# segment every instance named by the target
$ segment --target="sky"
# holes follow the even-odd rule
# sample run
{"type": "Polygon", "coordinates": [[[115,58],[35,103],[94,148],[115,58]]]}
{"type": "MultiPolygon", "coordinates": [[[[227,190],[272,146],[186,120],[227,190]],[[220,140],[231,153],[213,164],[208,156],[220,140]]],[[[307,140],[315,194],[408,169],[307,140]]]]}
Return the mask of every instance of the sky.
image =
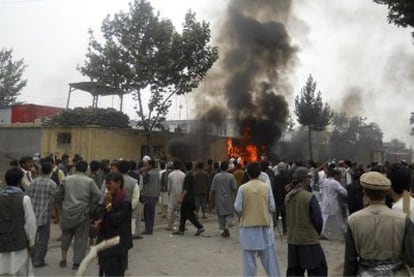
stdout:
{"type": "MultiPolygon", "coordinates": [[[[310,73],[317,82],[317,87],[321,91],[323,100],[329,103],[334,110],[364,117],[379,124],[384,133],[384,140],[397,138],[411,145],[414,141],[409,135],[409,117],[412,110],[410,98],[414,87],[414,42],[409,29],[400,28],[387,22],[387,10],[385,6],[377,5],[371,0],[314,0],[310,1],[293,1],[292,13],[287,28],[293,43],[299,50],[297,63],[290,75],[290,80],[294,93],[288,100],[292,110],[295,94],[299,93],[310,73]]],[[[65,107],[69,83],[89,80],[79,73],[77,66],[83,63],[87,49],[89,28],[99,34],[102,20],[109,14],[128,9],[128,0],[0,0],[0,47],[13,48],[15,60],[23,58],[28,66],[23,77],[29,80],[17,100],[27,103],[65,107]]],[[[227,0],[151,0],[152,5],[163,17],[170,18],[179,30],[185,14],[189,8],[197,13],[197,18],[211,23],[213,44],[218,35],[226,8],[227,0]]],[[[189,119],[194,117],[192,95],[175,97],[168,119],[189,119]]],[[[92,99],[87,93],[77,92],[72,95],[70,107],[87,106],[92,104],[92,99]]],[[[99,99],[99,105],[104,107],[112,106],[116,108],[120,105],[117,97],[105,97],[99,99]]],[[[136,119],[132,97],[127,96],[124,101],[124,110],[131,118],[136,119]]]]}

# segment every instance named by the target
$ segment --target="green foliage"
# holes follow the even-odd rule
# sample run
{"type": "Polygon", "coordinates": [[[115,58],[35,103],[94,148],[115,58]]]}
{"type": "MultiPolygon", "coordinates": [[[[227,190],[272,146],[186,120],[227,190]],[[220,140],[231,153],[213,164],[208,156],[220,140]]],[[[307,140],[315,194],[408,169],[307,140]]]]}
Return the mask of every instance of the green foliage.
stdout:
{"type": "Polygon", "coordinates": [[[316,82],[314,82],[312,76],[310,75],[307,80],[306,84],[301,90],[300,95],[297,95],[295,99],[295,111],[294,111],[298,121],[301,125],[308,126],[311,130],[318,131],[324,130],[329,123],[332,116],[329,105],[326,102],[323,106],[320,90],[316,95],[316,82]]]}
{"type": "Polygon", "coordinates": [[[124,128],[129,127],[129,117],[125,114],[116,110],[111,108],[106,109],[94,108],[90,107],[88,108],[81,108],[67,109],[51,117],[44,119],[42,124],[45,126],[70,127],[77,126],[87,126],[94,125],[108,127],[117,127],[124,128]]]}
{"type": "MultiPolygon", "coordinates": [[[[389,10],[388,17],[389,22],[397,25],[398,26],[406,27],[411,26],[409,27],[414,27],[414,1],[410,0],[375,0],[373,1],[379,4],[387,5],[389,10]]],[[[414,37],[414,32],[412,34],[414,37]]]]}
{"type": "Polygon", "coordinates": [[[379,126],[375,122],[366,123],[366,118],[356,116],[350,117],[343,113],[335,113],[332,120],[333,132],[330,140],[332,155],[339,159],[362,160],[364,153],[380,149],[383,144],[382,140],[383,134],[379,126]]]}
{"type": "Polygon", "coordinates": [[[0,105],[7,105],[14,104],[18,95],[20,90],[27,84],[27,80],[22,80],[22,76],[25,69],[27,67],[24,63],[23,59],[15,61],[13,61],[12,49],[9,50],[5,48],[0,50],[0,105]]]}
{"type": "Polygon", "coordinates": [[[195,14],[190,11],[185,16],[182,33],[177,32],[170,20],[161,18],[159,14],[155,14],[150,3],[144,0],[135,0],[130,6],[128,12],[120,12],[112,17],[108,16],[104,21],[101,28],[104,39],[104,44],[98,43],[91,30],[88,51],[84,65],[79,68],[82,74],[92,79],[133,94],[135,102],[135,108],[140,119],[139,124],[149,138],[154,129],[161,128],[161,123],[165,118],[171,105],[170,99],[174,95],[180,95],[191,92],[200,82],[218,58],[217,47],[209,47],[210,33],[209,24],[205,22],[196,22],[195,14]],[[149,91],[150,95],[147,109],[144,109],[142,94],[149,91]]]}
{"type": "Polygon", "coordinates": [[[320,131],[324,130],[329,123],[332,115],[329,105],[327,103],[323,104],[320,90],[316,95],[316,84],[310,74],[307,80],[305,86],[301,90],[300,95],[297,95],[295,99],[295,114],[299,123],[304,126],[308,126],[308,137],[309,159],[313,160],[312,148],[311,133],[313,131],[320,131]]]}

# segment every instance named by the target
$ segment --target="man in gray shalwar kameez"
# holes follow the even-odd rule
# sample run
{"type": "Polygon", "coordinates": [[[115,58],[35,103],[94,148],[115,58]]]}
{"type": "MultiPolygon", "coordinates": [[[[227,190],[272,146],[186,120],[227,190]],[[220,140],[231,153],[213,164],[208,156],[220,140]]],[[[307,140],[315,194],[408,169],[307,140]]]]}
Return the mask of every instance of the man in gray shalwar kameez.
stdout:
{"type": "Polygon", "coordinates": [[[229,237],[230,235],[228,227],[232,227],[232,222],[234,211],[233,198],[233,194],[237,188],[237,182],[233,174],[227,172],[228,166],[228,162],[222,162],[220,167],[222,172],[216,174],[213,178],[210,193],[210,202],[214,202],[216,211],[218,217],[219,227],[223,231],[221,235],[223,237],[229,237]]]}

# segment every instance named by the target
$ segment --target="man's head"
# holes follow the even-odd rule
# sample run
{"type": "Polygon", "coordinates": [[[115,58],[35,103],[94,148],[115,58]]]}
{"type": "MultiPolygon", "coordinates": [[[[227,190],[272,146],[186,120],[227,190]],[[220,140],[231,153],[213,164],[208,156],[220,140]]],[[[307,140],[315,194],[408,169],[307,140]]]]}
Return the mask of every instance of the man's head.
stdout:
{"type": "Polygon", "coordinates": [[[196,168],[199,170],[202,170],[204,166],[205,165],[201,162],[199,162],[198,161],[197,166],[196,168]]]}
{"type": "Polygon", "coordinates": [[[13,168],[8,170],[7,170],[5,174],[5,181],[8,186],[12,186],[19,187],[22,179],[24,175],[20,168],[13,168]]]}
{"type": "Polygon", "coordinates": [[[100,165],[101,165],[99,161],[95,160],[92,160],[89,164],[89,165],[91,172],[96,172],[100,169],[100,165]]]}
{"type": "Polygon", "coordinates": [[[228,163],[226,161],[222,161],[220,165],[220,169],[223,171],[227,171],[227,170],[229,167],[228,163]]]}
{"type": "Polygon", "coordinates": [[[173,163],[173,166],[175,170],[177,170],[181,169],[181,162],[179,160],[175,160],[173,163]]]}
{"type": "Polygon", "coordinates": [[[305,167],[299,166],[301,167],[297,167],[293,174],[292,179],[292,183],[295,185],[300,184],[305,185],[309,185],[310,183],[311,178],[310,171],[307,167],[305,167]]]}
{"type": "Polygon", "coordinates": [[[106,187],[111,194],[114,195],[123,189],[124,180],[122,174],[117,172],[112,172],[108,174],[107,174],[105,178],[106,187]]]}
{"type": "Polygon", "coordinates": [[[192,169],[192,165],[193,167],[192,162],[189,161],[185,163],[185,167],[187,171],[191,171],[192,169]]]}
{"type": "Polygon", "coordinates": [[[375,201],[383,201],[388,192],[391,185],[391,183],[389,179],[382,174],[378,172],[370,171],[371,172],[364,173],[360,178],[360,183],[364,190],[364,193],[370,200],[375,201]]]}
{"type": "Polygon", "coordinates": [[[30,156],[24,156],[20,159],[20,163],[19,161],[21,168],[22,168],[27,171],[31,170],[33,166],[33,158],[30,156]]]}
{"type": "Polygon", "coordinates": [[[151,159],[152,160],[148,160],[148,169],[152,169],[156,167],[155,160],[151,159]]]}
{"type": "Polygon", "coordinates": [[[83,160],[79,160],[76,164],[75,166],[76,170],[76,171],[84,173],[86,172],[88,168],[88,164],[87,162],[83,160]]]}
{"type": "Polygon", "coordinates": [[[166,169],[166,162],[164,161],[160,161],[160,169],[162,170],[166,169]]]}
{"type": "Polygon", "coordinates": [[[390,165],[387,170],[387,176],[388,178],[391,182],[391,191],[397,195],[401,195],[402,194],[404,190],[408,191],[410,190],[411,178],[411,170],[407,167],[404,165],[400,163],[397,163],[390,165]]]}
{"type": "Polygon", "coordinates": [[[129,162],[125,160],[121,160],[117,165],[118,171],[123,174],[127,174],[130,168],[130,164],[129,162]]]}
{"type": "Polygon", "coordinates": [[[41,173],[44,175],[48,175],[52,172],[53,168],[53,164],[49,162],[43,162],[41,166],[41,173]]]}
{"type": "Polygon", "coordinates": [[[261,165],[257,162],[251,162],[253,163],[249,163],[246,168],[247,172],[248,175],[250,179],[254,179],[258,178],[261,172],[261,165]]]}

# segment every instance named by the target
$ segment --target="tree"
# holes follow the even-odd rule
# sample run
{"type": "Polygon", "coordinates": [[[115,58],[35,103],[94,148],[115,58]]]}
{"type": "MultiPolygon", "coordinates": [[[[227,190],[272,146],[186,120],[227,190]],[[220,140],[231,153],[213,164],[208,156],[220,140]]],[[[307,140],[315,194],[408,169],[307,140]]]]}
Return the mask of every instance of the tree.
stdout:
{"type": "Polygon", "coordinates": [[[314,82],[312,76],[310,75],[307,80],[306,84],[301,90],[300,95],[297,95],[295,99],[295,114],[299,123],[304,126],[307,126],[308,130],[308,137],[309,159],[313,160],[312,146],[312,142],[311,135],[312,131],[320,131],[324,130],[329,123],[332,116],[329,105],[327,103],[323,104],[320,90],[316,95],[316,82],[314,82]]]}
{"type": "Polygon", "coordinates": [[[356,116],[350,117],[343,113],[340,114],[336,113],[333,116],[332,124],[333,128],[332,135],[330,141],[332,155],[337,158],[342,159],[356,160],[361,162],[364,161],[369,161],[372,152],[381,149],[383,144],[382,140],[383,134],[379,126],[375,122],[366,123],[366,118],[356,116]]]}
{"type": "Polygon", "coordinates": [[[210,36],[209,24],[205,22],[196,22],[195,14],[190,11],[186,14],[182,32],[177,32],[170,20],[160,18],[159,14],[154,14],[152,6],[145,0],[135,0],[129,7],[129,11],[116,14],[113,18],[109,16],[105,19],[101,28],[104,39],[104,44],[98,43],[91,30],[88,51],[84,65],[79,68],[82,74],[87,76],[94,80],[133,94],[135,102],[134,107],[140,120],[138,126],[144,131],[150,151],[153,151],[151,135],[154,130],[163,128],[161,123],[165,118],[171,105],[171,96],[187,94],[195,89],[218,58],[217,48],[209,46],[210,36]],[[150,97],[146,110],[144,108],[143,93],[149,93],[150,97]]]}
{"type": "Polygon", "coordinates": [[[23,80],[22,77],[24,71],[27,66],[24,63],[23,59],[15,61],[13,61],[13,50],[4,48],[0,50],[0,105],[9,105],[15,103],[17,96],[20,94],[19,91],[26,86],[27,80],[23,80]]]}
{"type": "MultiPolygon", "coordinates": [[[[414,27],[414,1],[410,0],[375,0],[373,1],[379,4],[387,5],[389,10],[388,17],[389,22],[397,25],[398,26],[406,27],[411,26],[409,27],[414,27]]],[[[412,32],[413,37],[414,36],[414,32],[412,32]]]]}

